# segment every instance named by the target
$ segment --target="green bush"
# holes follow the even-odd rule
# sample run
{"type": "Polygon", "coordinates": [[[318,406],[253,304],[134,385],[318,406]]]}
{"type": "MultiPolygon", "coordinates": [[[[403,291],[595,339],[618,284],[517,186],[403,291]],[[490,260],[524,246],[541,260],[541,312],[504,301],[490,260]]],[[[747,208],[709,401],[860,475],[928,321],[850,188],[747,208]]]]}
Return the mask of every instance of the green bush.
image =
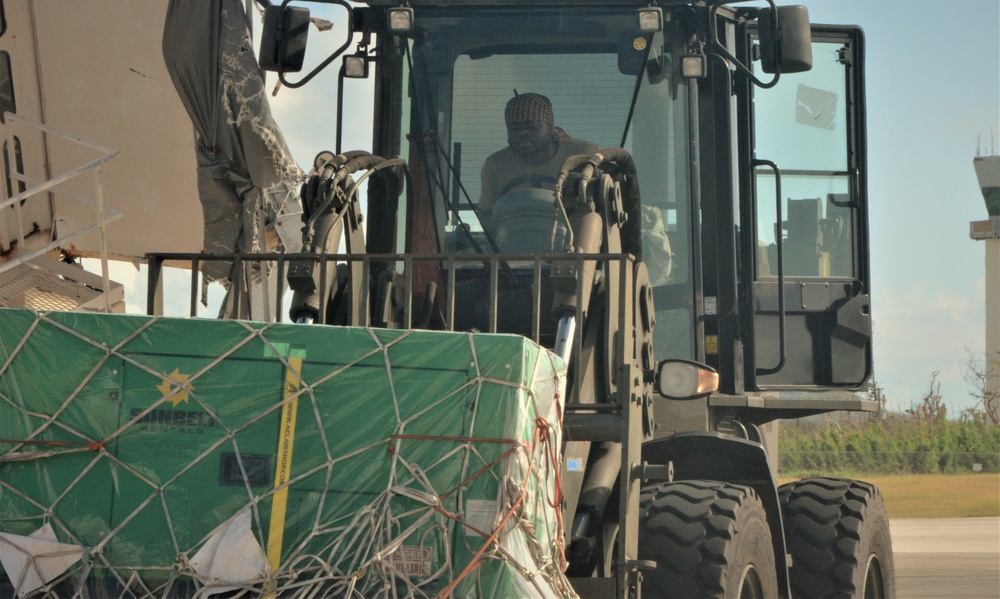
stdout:
{"type": "Polygon", "coordinates": [[[954,421],[942,419],[921,419],[904,416],[895,416],[882,421],[857,421],[835,422],[787,421],[782,423],[779,439],[779,470],[782,475],[797,475],[918,474],[971,472],[975,463],[981,464],[983,472],[1000,472],[1000,428],[981,421],[954,421]]]}

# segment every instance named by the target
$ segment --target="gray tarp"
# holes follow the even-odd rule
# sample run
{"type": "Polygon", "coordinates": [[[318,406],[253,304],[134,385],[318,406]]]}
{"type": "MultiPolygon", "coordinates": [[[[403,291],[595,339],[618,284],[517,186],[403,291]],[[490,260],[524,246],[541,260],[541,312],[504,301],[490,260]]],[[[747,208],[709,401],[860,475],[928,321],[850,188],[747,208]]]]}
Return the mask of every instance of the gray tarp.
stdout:
{"type": "MultiPolygon", "coordinates": [[[[283,137],[272,117],[241,0],[171,0],[166,16],[163,37],[163,53],[169,73],[195,127],[199,193],[204,215],[204,252],[209,253],[257,252],[266,250],[264,223],[273,223],[280,212],[298,211],[297,189],[303,173],[293,160],[283,137]]],[[[205,265],[202,270],[211,280],[233,279],[226,265],[205,265]]]]}

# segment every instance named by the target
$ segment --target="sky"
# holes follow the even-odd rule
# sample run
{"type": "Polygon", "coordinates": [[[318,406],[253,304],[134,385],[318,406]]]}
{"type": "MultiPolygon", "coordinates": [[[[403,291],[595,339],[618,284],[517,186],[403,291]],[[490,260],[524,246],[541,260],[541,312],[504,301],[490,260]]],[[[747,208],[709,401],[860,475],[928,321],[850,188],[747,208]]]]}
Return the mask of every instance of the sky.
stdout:
{"type": "MultiPolygon", "coordinates": [[[[813,23],[860,25],[865,31],[867,50],[867,87],[872,304],[875,333],[875,377],[885,392],[891,409],[904,410],[918,402],[927,391],[935,371],[943,399],[953,415],[974,403],[962,373],[970,352],[981,358],[985,344],[985,283],[984,242],[969,239],[969,222],[988,218],[972,165],[978,144],[986,153],[992,131],[1000,145],[1000,3],[995,0],[966,0],[954,3],[888,0],[804,0],[813,23]]],[[[333,147],[334,110],[316,111],[318,90],[333,89],[322,76],[300,90],[281,90],[272,102],[275,115],[299,164],[308,164],[317,151],[333,147]]],[[[345,124],[344,148],[370,149],[370,92],[365,83],[348,82],[349,107],[345,124]]]]}
{"type": "MultiPolygon", "coordinates": [[[[866,34],[869,185],[873,323],[875,331],[875,377],[887,396],[890,409],[905,410],[921,400],[935,371],[943,399],[952,415],[975,403],[962,373],[970,352],[981,359],[985,343],[985,285],[984,242],[969,239],[969,222],[988,218],[972,165],[978,145],[985,154],[990,146],[991,131],[1000,146],[1000,3],[995,0],[965,0],[951,4],[923,0],[799,0],[808,7],[812,23],[861,25],[866,34]]],[[[271,99],[273,112],[299,165],[308,166],[318,151],[334,148],[336,67],[332,67],[301,89],[283,89],[271,99]]],[[[344,149],[370,149],[372,92],[369,81],[348,81],[344,149]]],[[[323,43],[322,36],[312,32],[310,46],[323,43]]],[[[144,284],[137,272],[132,286],[144,291],[144,284]]],[[[343,38],[326,40],[336,47],[343,38]]],[[[343,21],[340,14],[333,13],[334,22],[343,21]]]]}

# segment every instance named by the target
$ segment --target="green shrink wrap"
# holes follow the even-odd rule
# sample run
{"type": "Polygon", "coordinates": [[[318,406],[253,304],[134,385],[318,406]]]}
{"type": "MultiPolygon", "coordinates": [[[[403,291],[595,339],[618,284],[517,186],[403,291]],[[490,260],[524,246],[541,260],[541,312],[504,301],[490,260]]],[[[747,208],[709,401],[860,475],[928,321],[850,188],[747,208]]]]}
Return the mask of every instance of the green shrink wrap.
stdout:
{"type": "Polygon", "coordinates": [[[563,573],[562,528],[558,506],[562,399],[566,367],[555,355],[519,336],[336,327],[74,313],[45,313],[0,309],[0,595],[168,597],[231,595],[289,597],[573,597],[563,573]]]}

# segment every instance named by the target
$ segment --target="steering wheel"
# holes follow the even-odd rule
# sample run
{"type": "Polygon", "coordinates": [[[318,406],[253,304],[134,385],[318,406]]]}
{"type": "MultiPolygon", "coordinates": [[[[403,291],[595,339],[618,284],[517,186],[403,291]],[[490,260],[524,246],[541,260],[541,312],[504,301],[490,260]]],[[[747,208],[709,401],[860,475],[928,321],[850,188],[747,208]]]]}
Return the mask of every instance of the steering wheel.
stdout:
{"type": "Polygon", "coordinates": [[[544,174],[529,174],[516,177],[503,185],[497,195],[497,199],[501,197],[513,190],[515,188],[527,184],[532,187],[537,188],[543,188],[543,184],[547,183],[554,186],[557,181],[557,177],[552,175],[544,174]]]}

